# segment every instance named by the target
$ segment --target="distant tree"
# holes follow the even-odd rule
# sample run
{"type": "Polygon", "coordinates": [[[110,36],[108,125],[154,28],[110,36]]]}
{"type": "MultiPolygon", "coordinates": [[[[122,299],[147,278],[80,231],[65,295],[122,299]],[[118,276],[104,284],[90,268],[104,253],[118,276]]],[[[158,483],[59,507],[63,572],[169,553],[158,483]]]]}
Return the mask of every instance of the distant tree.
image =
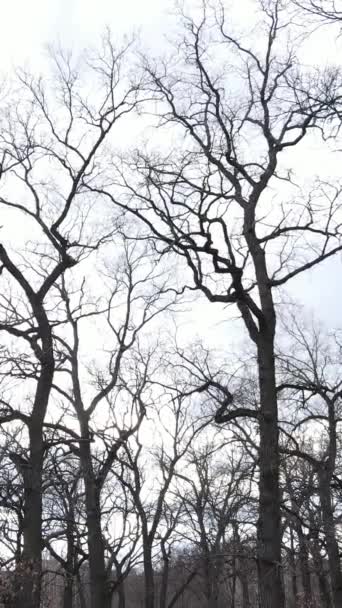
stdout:
{"type": "MultiPolygon", "coordinates": [[[[244,550],[240,535],[244,535],[243,520],[247,520],[248,506],[252,481],[250,474],[253,468],[243,454],[231,455],[231,445],[223,449],[213,444],[205,444],[188,452],[186,472],[178,474],[181,483],[179,493],[187,516],[185,521],[183,534],[187,542],[195,546],[204,587],[203,591],[208,607],[215,608],[219,607],[222,594],[222,585],[229,569],[235,582],[237,576],[241,584],[243,599],[243,608],[250,608],[248,581],[248,562],[253,563],[253,553],[244,550]]],[[[235,604],[235,583],[230,601],[235,604]]]]}
{"type": "Polygon", "coordinates": [[[179,510],[173,510],[171,518],[167,513],[169,509],[171,492],[177,470],[188,451],[192,443],[203,427],[207,425],[207,420],[197,420],[187,411],[188,399],[169,387],[168,390],[169,398],[167,403],[162,401],[156,405],[159,421],[154,432],[159,433],[159,440],[156,445],[148,447],[139,434],[132,436],[131,440],[125,443],[117,458],[121,468],[115,468],[114,472],[119,482],[126,487],[130,494],[140,521],[144,576],[144,608],[155,608],[156,597],[155,588],[155,551],[161,550],[163,580],[160,607],[165,608],[167,595],[168,571],[168,546],[171,542],[178,520],[179,510]]]}
{"type": "Polygon", "coordinates": [[[84,510],[83,508],[84,498],[81,486],[81,473],[77,458],[68,450],[57,448],[49,453],[49,457],[44,468],[45,485],[43,503],[43,542],[51,557],[60,568],[63,582],[61,586],[63,590],[63,608],[71,608],[75,605],[76,585],[82,566],[88,559],[88,554],[85,542],[84,510]]]}
{"type": "Polygon", "coordinates": [[[295,608],[309,608],[314,605],[313,580],[312,574],[314,570],[312,566],[309,541],[311,533],[310,522],[308,515],[308,507],[311,500],[315,498],[313,471],[309,463],[304,460],[291,458],[283,461],[282,470],[284,477],[283,499],[284,519],[284,528],[283,541],[288,558],[292,587],[291,591],[295,608]]]}
{"type": "Polygon", "coordinates": [[[287,353],[281,357],[284,379],[278,388],[281,392],[290,391],[287,403],[287,419],[283,428],[289,429],[281,449],[283,453],[304,459],[312,468],[317,484],[317,491],[322,517],[322,525],[326,544],[334,605],[342,604],[342,575],[339,544],[334,512],[335,512],[333,487],[341,481],[336,477],[339,437],[338,427],[342,420],[342,387],[340,363],[340,346],[330,338],[330,345],[319,330],[312,329],[311,334],[296,321],[293,331],[292,354],[287,353]],[[311,431],[314,438],[316,429],[314,425],[318,425],[320,432],[319,445],[316,439],[305,446],[300,443],[300,434],[311,431]],[[295,408],[293,422],[289,416],[288,405],[291,397],[295,408]]]}

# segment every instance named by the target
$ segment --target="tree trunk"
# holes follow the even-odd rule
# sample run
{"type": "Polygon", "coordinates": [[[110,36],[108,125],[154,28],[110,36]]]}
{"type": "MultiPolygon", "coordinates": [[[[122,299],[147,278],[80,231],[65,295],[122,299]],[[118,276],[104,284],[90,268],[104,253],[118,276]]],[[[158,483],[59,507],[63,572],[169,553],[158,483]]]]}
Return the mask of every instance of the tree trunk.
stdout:
{"type": "Polygon", "coordinates": [[[311,545],[313,560],[315,568],[315,572],[318,580],[319,593],[320,597],[320,608],[332,608],[332,602],[330,594],[329,587],[327,579],[324,568],[324,565],[319,546],[318,545],[317,540],[314,540],[311,545]]]}
{"type": "Polygon", "coordinates": [[[218,608],[219,592],[219,587],[218,582],[215,578],[212,582],[211,595],[210,599],[209,604],[208,603],[209,608],[218,608]]]}
{"type": "Polygon", "coordinates": [[[73,577],[70,573],[66,573],[65,578],[63,597],[63,608],[73,608],[73,577]]]}
{"type": "Polygon", "coordinates": [[[206,575],[206,596],[208,604],[208,608],[218,608],[218,601],[219,589],[216,565],[213,560],[213,556],[210,554],[208,554],[205,559],[206,559],[205,571],[206,575]]]}
{"type": "Polygon", "coordinates": [[[42,546],[42,453],[41,444],[42,446],[42,437],[39,431],[35,429],[33,433],[30,428],[30,444],[34,446],[34,436],[36,439],[36,449],[32,450],[29,461],[24,476],[24,523],[23,532],[24,544],[20,563],[16,573],[16,591],[15,596],[17,608],[35,608],[40,607],[42,568],[42,562],[41,558],[42,546]]]}
{"type": "Polygon", "coordinates": [[[78,592],[79,608],[87,608],[87,603],[84,591],[83,582],[81,578],[80,572],[78,572],[77,575],[77,586],[78,592]]]}
{"type": "Polygon", "coordinates": [[[126,602],[125,591],[124,582],[122,582],[117,589],[118,603],[118,608],[125,608],[126,606],[126,602]]]}
{"type": "Polygon", "coordinates": [[[66,514],[66,520],[67,524],[66,529],[66,535],[67,553],[64,565],[65,569],[64,576],[63,608],[73,608],[74,577],[75,569],[75,560],[77,564],[77,553],[74,540],[75,538],[75,516],[74,505],[70,501],[68,507],[66,514]]]}
{"type": "Polygon", "coordinates": [[[152,562],[152,548],[148,543],[144,542],[144,549],[143,547],[144,554],[143,558],[144,566],[144,580],[145,586],[144,593],[145,599],[144,608],[155,608],[155,595],[154,574],[152,562]]]}
{"type": "Polygon", "coordinates": [[[105,565],[105,551],[101,526],[101,512],[99,494],[93,469],[88,432],[82,432],[82,441],[80,447],[80,456],[85,488],[86,521],[89,558],[89,570],[91,601],[91,608],[110,608],[111,604],[111,593],[108,584],[107,575],[105,565]]]}
{"type": "Polygon", "coordinates": [[[239,576],[240,581],[242,590],[242,608],[251,608],[249,589],[249,585],[248,578],[243,566],[240,565],[240,569],[239,576]]]}
{"type": "Polygon", "coordinates": [[[19,462],[17,457],[17,466],[23,476],[24,485],[23,549],[20,562],[17,568],[15,578],[15,607],[20,608],[36,608],[40,606],[42,569],[42,479],[44,448],[43,439],[43,425],[51,389],[54,371],[54,364],[51,333],[49,328],[45,327],[46,336],[42,338],[45,351],[41,359],[41,373],[38,383],[29,426],[29,436],[30,454],[27,462],[19,462]]]}
{"type": "Polygon", "coordinates": [[[301,526],[297,524],[296,530],[298,539],[299,549],[299,562],[302,581],[303,593],[303,608],[311,608],[313,605],[313,597],[311,583],[311,579],[309,563],[309,557],[307,543],[304,536],[301,526]]]}
{"type": "Polygon", "coordinates": [[[167,595],[169,576],[169,558],[166,552],[163,556],[163,568],[161,580],[160,594],[160,598],[159,603],[160,608],[166,608],[167,606],[167,595]]]}
{"type": "Polygon", "coordinates": [[[338,544],[336,536],[334,516],[331,495],[329,475],[328,477],[324,470],[319,473],[319,490],[322,513],[323,525],[325,536],[327,550],[331,583],[334,608],[338,608],[342,607],[342,576],[338,544]]]}
{"type": "Polygon", "coordinates": [[[240,579],[242,590],[242,608],[250,608],[251,604],[250,605],[249,587],[248,582],[245,576],[244,576],[240,579]]]}
{"type": "Polygon", "coordinates": [[[238,524],[237,522],[233,522],[234,538],[234,552],[241,555],[239,557],[235,556],[234,558],[235,562],[235,567],[238,578],[240,582],[242,595],[242,608],[250,608],[249,579],[251,572],[247,573],[246,564],[246,557],[248,556],[243,557],[243,546],[241,543],[238,524]]]}
{"type": "Polygon", "coordinates": [[[278,412],[274,346],[276,326],[276,317],[272,293],[267,272],[265,253],[255,233],[255,206],[259,195],[255,193],[256,198],[251,198],[245,214],[244,233],[254,266],[260,301],[260,307],[254,312],[255,320],[250,310],[246,311],[245,300],[240,300],[239,307],[249,333],[257,348],[257,354],[260,408],[259,421],[260,442],[259,451],[259,516],[257,526],[257,556],[260,603],[263,608],[284,608],[284,597],[281,572],[281,529],[279,475],[279,445],[278,412]]]}
{"type": "MultiPolygon", "coordinates": [[[[17,467],[23,477],[24,485],[23,549],[20,563],[15,576],[15,607],[20,608],[39,608],[41,596],[42,560],[42,478],[44,450],[43,426],[53,381],[55,365],[52,334],[50,324],[41,299],[28,287],[23,285],[28,297],[39,329],[38,336],[41,341],[41,348],[37,349],[37,356],[40,366],[40,372],[37,384],[33,406],[28,425],[29,439],[29,456],[27,462],[23,460],[19,454],[15,456],[17,467]]],[[[15,271],[11,273],[15,276],[15,271]]]]}
{"type": "Polygon", "coordinates": [[[231,602],[231,608],[236,608],[236,589],[237,577],[236,558],[237,557],[233,556],[232,571],[232,576],[231,595],[232,593],[231,602]]]}
{"type": "Polygon", "coordinates": [[[259,516],[257,529],[258,549],[258,573],[261,604],[263,608],[284,608],[284,599],[281,572],[281,538],[280,515],[279,472],[278,423],[276,385],[274,355],[274,333],[267,330],[261,330],[258,343],[258,354],[260,401],[260,437],[259,460],[260,471],[259,490],[259,516]]]}
{"type": "Polygon", "coordinates": [[[291,594],[290,598],[287,598],[287,604],[294,608],[301,608],[299,605],[298,589],[297,578],[297,565],[294,544],[294,538],[293,529],[290,525],[290,548],[288,553],[289,557],[290,574],[291,586],[291,594]]]}

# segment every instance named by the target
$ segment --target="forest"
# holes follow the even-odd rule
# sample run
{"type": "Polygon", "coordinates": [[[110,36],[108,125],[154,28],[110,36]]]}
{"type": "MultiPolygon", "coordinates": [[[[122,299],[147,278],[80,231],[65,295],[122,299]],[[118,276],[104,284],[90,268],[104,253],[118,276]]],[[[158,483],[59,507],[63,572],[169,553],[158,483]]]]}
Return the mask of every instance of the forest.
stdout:
{"type": "Polygon", "coordinates": [[[146,49],[136,33],[113,37],[109,23],[100,40],[79,53],[50,44],[40,73],[23,64],[1,82],[0,108],[0,607],[14,608],[342,608],[342,326],[335,321],[340,315],[342,231],[341,130],[342,123],[341,0],[201,0],[172,5],[171,24],[163,45],[146,49]]]}

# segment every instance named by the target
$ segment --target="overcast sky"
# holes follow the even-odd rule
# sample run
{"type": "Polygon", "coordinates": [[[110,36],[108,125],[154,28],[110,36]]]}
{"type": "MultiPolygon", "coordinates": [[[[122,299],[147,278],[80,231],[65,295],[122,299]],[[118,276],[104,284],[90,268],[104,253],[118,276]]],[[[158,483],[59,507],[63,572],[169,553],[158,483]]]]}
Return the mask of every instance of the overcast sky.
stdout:
{"type": "Polygon", "coordinates": [[[56,0],[13,0],[3,6],[0,30],[1,63],[7,67],[14,63],[21,63],[28,60],[34,65],[38,63],[41,52],[44,45],[53,41],[69,47],[81,48],[92,45],[107,25],[120,36],[129,31],[141,29],[146,40],[152,32],[156,37],[164,22],[163,15],[173,6],[173,2],[168,0],[127,0],[123,1],[115,0],[56,0]]]}
{"type": "MultiPolygon", "coordinates": [[[[86,0],[12,0],[3,4],[0,25],[0,48],[1,52],[0,69],[9,73],[14,65],[21,65],[28,62],[33,70],[39,71],[43,63],[44,45],[53,42],[79,50],[90,45],[94,45],[107,24],[118,38],[134,30],[140,30],[143,43],[158,49],[162,44],[163,36],[172,20],[168,15],[175,4],[171,0],[86,0]]],[[[308,310],[312,309],[317,314],[330,326],[342,325],[341,314],[342,290],[342,267],[340,258],[326,263],[319,269],[296,280],[290,289],[292,295],[299,295],[308,310]]],[[[334,156],[320,155],[316,152],[299,148],[296,152],[296,162],[301,163],[308,176],[314,173],[337,171],[341,164],[342,152],[336,152],[334,156]]],[[[306,47],[305,56],[314,62],[326,63],[336,52],[336,40],[322,31],[322,45],[316,44],[306,47]]],[[[241,0],[237,3],[242,19],[244,9],[248,10],[250,3],[246,0],[241,0]]],[[[200,307],[196,315],[199,325],[202,317],[208,319],[208,310],[206,305],[205,310],[200,307]]]]}

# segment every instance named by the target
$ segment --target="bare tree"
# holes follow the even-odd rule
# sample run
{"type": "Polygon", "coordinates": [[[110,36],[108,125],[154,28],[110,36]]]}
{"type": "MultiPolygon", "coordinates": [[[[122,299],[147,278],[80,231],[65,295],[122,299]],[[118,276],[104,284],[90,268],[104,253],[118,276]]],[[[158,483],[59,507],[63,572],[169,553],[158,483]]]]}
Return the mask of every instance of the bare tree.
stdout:
{"type": "Polygon", "coordinates": [[[60,567],[62,580],[63,608],[73,608],[76,594],[75,585],[83,564],[89,559],[85,541],[84,511],[83,510],[84,498],[81,486],[81,473],[77,457],[63,446],[50,451],[44,467],[43,529],[43,542],[51,557],[60,567]]]}
{"type": "Polygon", "coordinates": [[[16,599],[18,606],[37,607],[40,601],[42,533],[42,472],[44,452],[43,432],[56,366],[55,347],[53,337],[53,303],[51,295],[57,282],[71,269],[110,235],[112,230],[95,229],[92,221],[97,205],[88,197],[84,182],[91,179],[100,171],[99,153],[117,121],[135,108],[138,102],[139,84],[122,75],[127,49],[115,50],[107,36],[100,54],[87,57],[84,63],[90,79],[98,84],[96,103],[84,86],[83,77],[76,70],[71,57],[65,53],[54,53],[52,59],[54,74],[52,80],[32,76],[24,71],[19,71],[12,100],[3,102],[0,143],[2,188],[0,200],[10,238],[19,223],[25,223],[32,232],[32,242],[24,244],[25,254],[17,248],[14,241],[0,244],[0,256],[2,289],[0,330],[12,338],[12,348],[8,361],[8,373],[31,379],[31,405],[25,411],[14,396],[1,402],[1,424],[18,419],[26,424],[29,447],[26,458],[16,462],[25,485],[23,533],[23,549],[17,571],[18,581],[16,599]],[[18,355],[19,345],[26,345],[26,350],[18,355]]]}
{"type": "Polygon", "coordinates": [[[137,433],[146,414],[146,408],[151,399],[150,385],[156,362],[156,343],[148,338],[147,327],[152,326],[159,314],[171,309],[177,296],[175,291],[164,288],[165,277],[162,269],[134,240],[130,242],[118,233],[116,237],[117,262],[108,262],[108,270],[96,280],[107,281],[109,293],[103,295],[101,302],[92,302],[89,289],[82,278],[78,287],[63,280],[59,288],[59,298],[64,311],[64,321],[56,328],[55,337],[60,356],[64,363],[60,376],[54,384],[55,391],[62,399],[69,416],[76,414],[79,428],[79,434],[70,431],[65,422],[57,428],[63,433],[65,440],[71,443],[80,460],[81,469],[85,492],[85,507],[88,542],[91,604],[94,608],[110,606],[114,589],[111,576],[114,554],[110,550],[107,562],[107,549],[102,530],[103,499],[106,494],[105,485],[110,476],[120,451],[124,450],[128,440],[137,433]],[[84,350],[87,346],[89,323],[95,319],[97,335],[104,346],[103,363],[89,359],[87,376],[83,367],[84,350]],[[62,379],[67,374],[67,387],[63,388],[62,379]],[[146,344],[144,348],[142,336],[145,332],[146,344]],[[120,241],[122,245],[120,256],[119,251],[120,241]]]}
{"type": "Polygon", "coordinates": [[[321,20],[326,23],[338,23],[342,21],[342,13],[341,8],[336,0],[292,0],[294,5],[298,7],[310,15],[321,20]]]}
{"type": "Polygon", "coordinates": [[[289,565],[292,582],[292,588],[293,602],[295,607],[309,608],[314,605],[314,598],[312,580],[313,567],[310,563],[311,556],[309,542],[311,530],[308,514],[310,502],[315,495],[313,473],[310,463],[304,460],[291,458],[283,461],[282,468],[284,476],[283,505],[285,512],[284,534],[283,541],[289,556],[289,565]],[[298,578],[298,573],[300,577],[300,585],[298,578]]]}
{"type": "MultiPolygon", "coordinates": [[[[201,560],[200,567],[204,582],[204,594],[209,608],[216,608],[222,595],[222,584],[229,570],[240,578],[244,604],[244,608],[250,608],[249,600],[248,579],[246,579],[246,563],[253,560],[253,555],[244,552],[239,531],[239,522],[242,523],[249,511],[247,506],[250,499],[251,479],[250,474],[253,468],[242,453],[233,457],[231,453],[231,445],[221,448],[212,443],[190,450],[187,460],[186,472],[177,475],[182,482],[179,490],[187,516],[184,535],[188,543],[195,544],[201,560]],[[222,487],[226,489],[222,495],[222,487]]],[[[231,603],[235,602],[235,593],[233,588],[231,603]]]]}
{"type": "Polygon", "coordinates": [[[118,483],[113,475],[113,480],[107,481],[106,488],[107,497],[105,501],[105,511],[106,515],[102,517],[102,526],[104,533],[108,557],[107,562],[107,571],[112,571],[112,584],[113,594],[117,593],[118,604],[118,608],[125,608],[126,604],[126,600],[125,581],[136,565],[138,568],[142,559],[142,552],[140,540],[140,522],[133,503],[130,494],[125,486],[118,483]]]}
{"type": "Polygon", "coordinates": [[[312,468],[317,479],[317,490],[322,516],[322,523],[327,550],[334,605],[339,606],[342,601],[342,576],[339,545],[334,512],[335,510],[333,488],[336,471],[339,439],[338,426],[341,421],[341,401],[340,356],[338,343],[328,344],[318,330],[312,330],[312,335],[297,323],[295,324],[293,345],[296,354],[283,356],[281,361],[284,372],[284,382],[279,386],[279,390],[291,391],[297,409],[293,423],[288,419],[283,426],[292,430],[286,433],[285,445],[281,447],[284,453],[303,458],[312,468]],[[313,441],[305,447],[301,446],[298,434],[306,431],[312,433],[313,441]],[[321,434],[318,448],[315,435],[317,424],[321,434]]]}
{"type": "Polygon", "coordinates": [[[223,424],[243,415],[257,419],[260,433],[260,503],[258,533],[258,545],[261,603],[266,608],[284,605],[281,578],[281,542],[279,476],[278,417],[274,348],[276,325],[275,289],[342,250],[337,212],[340,192],[315,193],[315,205],[309,197],[286,204],[280,201],[269,204],[268,193],[284,180],[290,185],[292,169],[280,164],[280,154],[299,144],[312,129],[322,124],[340,97],[340,80],[336,71],[321,76],[301,74],[293,49],[285,40],[289,18],[281,2],[277,0],[262,4],[262,22],[253,46],[231,33],[222,5],[204,4],[200,17],[184,16],[185,32],[170,58],[164,62],[146,62],[146,70],[150,80],[150,90],[157,100],[157,112],[166,134],[170,128],[185,138],[164,156],[162,152],[149,153],[138,152],[135,161],[120,164],[116,184],[120,182],[126,195],[126,201],[104,180],[103,187],[94,187],[92,191],[106,195],[116,205],[134,214],[146,228],[145,238],[150,237],[164,254],[174,253],[186,262],[195,285],[212,303],[236,304],[257,354],[259,389],[259,408],[255,412],[232,407],[232,398],[226,401],[226,415],[219,418],[223,424]],[[286,52],[277,52],[283,41],[286,52]],[[303,251],[302,242],[308,243],[303,251]]]}
{"type": "MultiPolygon", "coordinates": [[[[207,423],[207,421],[194,421],[190,413],[186,411],[187,399],[175,390],[169,402],[165,404],[158,404],[159,431],[160,436],[157,446],[148,448],[137,435],[124,445],[124,449],[118,458],[120,465],[120,469],[114,471],[119,481],[127,488],[130,493],[140,520],[143,551],[144,583],[144,608],[155,608],[155,588],[154,555],[156,543],[158,536],[163,554],[166,550],[166,542],[170,542],[177,521],[172,518],[165,519],[165,510],[177,469],[195,437],[207,423]],[[169,525],[165,531],[165,525],[168,521],[169,525]]],[[[166,599],[167,569],[167,560],[164,553],[164,587],[162,591],[162,601],[166,599]]]]}

